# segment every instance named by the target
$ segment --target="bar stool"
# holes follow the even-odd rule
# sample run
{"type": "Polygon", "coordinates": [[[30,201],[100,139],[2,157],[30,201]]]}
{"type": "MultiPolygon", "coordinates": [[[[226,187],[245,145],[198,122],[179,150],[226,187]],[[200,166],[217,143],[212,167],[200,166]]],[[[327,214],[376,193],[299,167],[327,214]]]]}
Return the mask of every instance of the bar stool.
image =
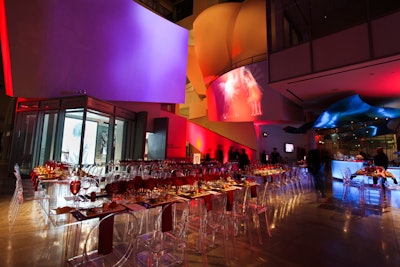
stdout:
{"type": "Polygon", "coordinates": [[[370,206],[371,207],[378,207],[381,209],[385,207],[386,196],[386,192],[384,191],[383,184],[383,178],[379,177],[380,178],[376,178],[369,176],[367,178],[367,183],[365,187],[366,201],[366,205],[370,206]],[[375,178],[376,184],[374,181],[375,178]]]}

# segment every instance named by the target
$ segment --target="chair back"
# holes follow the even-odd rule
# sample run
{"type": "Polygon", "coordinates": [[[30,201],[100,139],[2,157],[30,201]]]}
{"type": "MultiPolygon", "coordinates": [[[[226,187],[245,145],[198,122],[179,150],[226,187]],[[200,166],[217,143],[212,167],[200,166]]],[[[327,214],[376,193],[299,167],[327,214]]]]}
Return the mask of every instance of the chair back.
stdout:
{"type": "Polygon", "coordinates": [[[11,229],[12,228],[19,213],[21,205],[22,205],[23,201],[23,186],[18,164],[16,164],[14,168],[15,172],[14,171],[14,175],[16,179],[16,183],[14,192],[10,202],[8,215],[9,229],[11,229]]]}
{"type": "Polygon", "coordinates": [[[233,195],[233,204],[232,209],[233,213],[238,214],[246,214],[246,213],[248,209],[251,197],[250,186],[246,186],[242,188],[237,190],[234,190],[233,195]]]}
{"type": "Polygon", "coordinates": [[[205,198],[195,198],[189,201],[189,215],[188,219],[190,224],[200,228],[200,230],[204,230],[203,228],[205,227],[207,220],[207,210],[205,200],[205,198]]]}
{"type": "Polygon", "coordinates": [[[82,266],[122,266],[127,262],[136,262],[136,244],[140,229],[140,218],[139,220],[133,212],[125,212],[123,213],[112,213],[104,217],[90,229],[85,241],[82,259],[82,266]]]}
{"type": "Polygon", "coordinates": [[[212,228],[218,228],[223,222],[225,214],[227,202],[227,196],[226,192],[220,192],[220,194],[216,194],[211,196],[209,200],[206,200],[210,203],[206,203],[208,212],[207,213],[207,224],[212,228]]]}
{"type": "Polygon", "coordinates": [[[267,183],[258,185],[256,189],[257,190],[257,194],[256,201],[257,207],[267,207],[268,205],[268,181],[267,183]]]}
{"type": "Polygon", "coordinates": [[[343,183],[346,184],[350,183],[351,173],[351,171],[348,167],[346,168],[341,169],[342,179],[343,177],[343,183]]]}
{"type": "Polygon", "coordinates": [[[163,207],[161,216],[162,216],[161,222],[162,224],[161,230],[164,232],[168,232],[174,236],[178,239],[182,239],[185,237],[187,230],[187,226],[189,215],[189,201],[183,200],[178,200],[178,201],[170,203],[163,207]],[[173,221],[170,228],[170,218],[173,221]]]}

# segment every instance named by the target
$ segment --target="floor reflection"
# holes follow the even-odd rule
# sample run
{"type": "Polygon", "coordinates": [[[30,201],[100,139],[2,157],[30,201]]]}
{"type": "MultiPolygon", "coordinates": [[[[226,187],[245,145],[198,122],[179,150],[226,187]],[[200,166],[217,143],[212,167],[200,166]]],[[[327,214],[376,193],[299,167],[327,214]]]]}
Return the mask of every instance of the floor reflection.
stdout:
{"type": "MultiPolygon", "coordinates": [[[[387,267],[400,266],[400,209],[391,205],[379,210],[375,205],[366,205],[364,211],[350,201],[351,205],[346,205],[340,200],[344,188],[340,181],[329,181],[328,199],[324,200],[320,199],[311,186],[301,194],[279,196],[270,198],[269,220],[272,236],[263,235],[263,246],[254,241],[253,247],[249,245],[245,236],[238,236],[237,243],[237,255],[225,262],[224,249],[220,244],[207,253],[207,266],[226,266],[226,262],[233,266],[264,266],[277,267],[288,266],[292,267],[315,266],[333,267],[342,266],[372,266],[387,267]]],[[[33,192],[28,181],[24,181],[24,202],[14,227],[9,233],[7,220],[0,220],[0,238],[4,241],[4,249],[0,250],[0,260],[4,266],[63,266],[64,240],[63,231],[46,223],[40,211],[40,207],[37,202],[33,200],[33,192]]],[[[2,191],[0,199],[0,209],[7,210],[12,193],[14,180],[5,173],[0,174],[0,187],[2,191]]],[[[203,258],[197,254],[188,252],[188,266],[192,267],[203,266],[203,258]]],[[[257,233],[253,230],[253,240],[257,240],[257,233]]],[[[357,199],[357,193],[352,191],[352,198],[357,199]]],[[[375,201],[372,194],[371,199],[371,204],[375,201]]],[[[221,240],[216,241],[222,244],[221,240]]]]}

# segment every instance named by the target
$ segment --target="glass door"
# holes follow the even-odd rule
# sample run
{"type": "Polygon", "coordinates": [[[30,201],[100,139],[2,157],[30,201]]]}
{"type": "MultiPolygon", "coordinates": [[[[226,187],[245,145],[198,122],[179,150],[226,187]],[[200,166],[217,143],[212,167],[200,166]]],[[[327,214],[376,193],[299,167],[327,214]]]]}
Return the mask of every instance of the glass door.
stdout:
{"type": "Polygon", "coordinates": [[[112,138],[110,135],[110,116],[103,113],[96,112],[92,111],[87,111],[85,131],[84,146],[86,149],[87,156],[84,164],[92,164],[101,165],[106,163],[109,159],[109,148],[111,145],[110,141],[112,138]]]}
{"type": "Polygon", "coordinates": [[[91,111],[87,111],[86,115],[83,110],[75,110],[73,111],[67,111],[65,116],[64,125],[62,146],[61,159],[64,162],[81,165],[91,165],[95,164],[100,165],[106,163],[108,159],[109,144],[109,140],[111,140],[109,130],[110,118],[109,116],[91,111]],[[82,124],[84,120],[86,124],[82,124]]]}
{"type": "Polygon", "coordinates": [[[11,159],[12,165],[11,163],[10,169],[17,162],[20,166],[20,170],[21,174],[29,174],[33,167],[35,147],[36,128],[37,116],[37,112],[21,112],[17,113],[13,136],[12,154],[11,159]]]}
{"type": "Polygon", "coordinates": [[[66,110],[64,122],[63,133],[62,138],[61,161],[67,163],[76,165],[80,164],[80,151],[82,135],[83,115],[84,113],[82,108],[78,110],[66,110]]]}

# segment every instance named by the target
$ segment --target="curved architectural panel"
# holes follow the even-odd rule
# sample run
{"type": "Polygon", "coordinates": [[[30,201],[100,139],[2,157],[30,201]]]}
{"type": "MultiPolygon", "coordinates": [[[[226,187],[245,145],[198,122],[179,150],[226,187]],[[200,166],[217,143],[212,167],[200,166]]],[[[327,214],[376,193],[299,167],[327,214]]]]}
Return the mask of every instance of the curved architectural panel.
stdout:
{"type": "Polygon", "coordinates": [[[188,31],[166,20],[131,0],[120,0],[116,1],[100,0],[64,1],[45,0],[37,1],[15,0],[3,0],[6,19],[1,21],[2,31],[2,43],[9,43],[9,51],[3,51],[3,59],[12,61],[4,64],[6,68],[7,93],[12,96],[27,97],[59,97],[82,93],[82,92],[97,98],[110,101],[124,101],[166,103],[183,103],[185,99],[188,31]],[[5,27],[8,31],[8,37],[4,33],[5,27]]]}
{"type": "Polygon", "coordinates": [[[239,13],[238,13],[233,31],[231,54],[233,64],[237,66],[241,62],[253,57],[266,54],[267,50],[267,33],[266,24],[267,26],[266,17],[266,1],[262,0],[254,0],[252,1],[247,1],[243,2],[239,13]]]}
{"type": "Polygon", "coordinates": [[[251,0],[240,3],[226,3],[212,6],[201,13],[196,19],[193,24],[194,40],[194,45],[197,59],[203,75],[204,81],[206,85],[213,81],[217,76],[227,70],[232,69],[232,66],[244,65],[250,63],[240,64],[244,60],[266,53],[267,49],[266,44],[266,5],[265,1],[259,0],[251,0]]]}
{"type": "Polygon", "coordinates": [[[207,84],[216,78],[217,74],[226,68],[231,65],[231,54],[232,28],[235,23],[236,17],[241,5],[238,3],[227,3],[225,4],[215,5],[207,9],[200,14],[193,23],[194,45],[197,59],[202,72],[205,84],[207,84]]]}

